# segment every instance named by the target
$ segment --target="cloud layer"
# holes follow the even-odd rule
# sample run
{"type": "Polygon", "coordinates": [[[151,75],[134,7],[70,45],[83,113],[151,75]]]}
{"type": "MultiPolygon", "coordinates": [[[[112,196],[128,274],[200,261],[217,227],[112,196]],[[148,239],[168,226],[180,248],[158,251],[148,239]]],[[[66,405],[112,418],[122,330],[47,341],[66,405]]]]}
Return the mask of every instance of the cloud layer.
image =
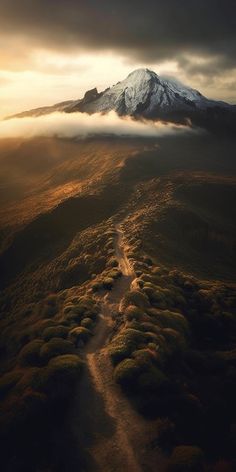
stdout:
{"type": "Polygon", "coordinates": [[[150,0],[146,2],[142,0],[55,0],[0,0],[0,99],[1,105],[0,116],[16,113],[22,110],[82,96],[88,88],[97,87],[100,91],[122,79],[130,72],[139,67],[147,67],[154,70],[159,74],[171,75],[199,90],[208,97],[236,103],[236,0],[150,0]]]}
{"type": "Polygon", "coordinates": [[[120,118],[115,112],[111,112],[105,115],[97,114],[90,115],[83,113],[75,113],[71,114],[61,113],[55,113],[38,117],[15,118],[5,121],[0,121],[0,138],[31,138],[37,136],[49,137],[56,136],[62,138],[84,138],[88,136],[107,135],[142,137],[158,137],[181,133],[187,133],[194,132],[188,126],[178,125],[174,125],[170,123],[150,122],[142,122],[133,120],[129,117],[125,118],[120,118]]]}
{"type": "Polygon", "coordinates": [[[120,1],[114,0],[104,0],[100,3],[96,0],[30,0],[1,0],[0,7],[0,20],[1,34],[19,37],[26,40],[30,39],[32,44],[44,45],[58,49],[75,48],[96,50],[101,49],[110,49],[124,52],[136,59],[140,58],[145,62],[155,61],[161,59],[168,59],[188,53],[196,53],[202,55],[213,55],[221,63],[228,67],[236,66],[236,36],[235,19],[236,11],[235,0],[150,0],[146,2],[139,0],[120,1]]]}

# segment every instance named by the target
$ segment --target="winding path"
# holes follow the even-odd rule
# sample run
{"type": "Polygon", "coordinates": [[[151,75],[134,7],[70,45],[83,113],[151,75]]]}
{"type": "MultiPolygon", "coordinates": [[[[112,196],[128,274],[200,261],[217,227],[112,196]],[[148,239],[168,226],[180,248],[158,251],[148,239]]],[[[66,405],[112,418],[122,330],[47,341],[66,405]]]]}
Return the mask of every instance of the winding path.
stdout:
{"type": "Polygon", "coordinates": [[[119,265],[120,269],[122,272],[123,276],[130,277],[134,278],[134,272],[129,260],[126,254],[123,238],[123,231],[121,225],[116,225],[115,227],[117,235],[115,242],[115,254],[117,258],[119,265]]]}
{"type": "MultiPolygon", "coordinates": [[[[119,316],[120,301],[133,282],[135,275],[126,253],[121,225],[116,225],[115,252],[118,261],[122,276],[116,283],[112,291],[105,295],[102,302],[101,315],[94,336],[85,349],[86,369],[79,385],[75,401],[71,408],[70,419],[73,429],[73,434],[76,439],[79,450],[83,451],[82,462],[82,472],[156,472],[156,452],[145,449],[145,444],[150,444],[152,429],[149,424],[132,409],[128,401],[113,381],[113,369],[106,351],[105,345],[114,325],[114,318],[119,316]]],[[[162,468],[157,469],[161,472],[162,468]]]]}

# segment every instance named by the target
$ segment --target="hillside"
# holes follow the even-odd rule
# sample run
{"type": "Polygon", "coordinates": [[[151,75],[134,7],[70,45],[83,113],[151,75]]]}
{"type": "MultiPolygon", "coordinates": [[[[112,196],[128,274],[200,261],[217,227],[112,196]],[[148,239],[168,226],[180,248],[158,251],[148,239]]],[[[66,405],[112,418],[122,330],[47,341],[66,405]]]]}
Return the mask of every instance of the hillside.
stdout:
{"type": "Polygon", "coordinates": [[[5,471],[33,470],[107,472],[112,470],[149,471],[170,471],[176,454],[183,454],[187,461],[195,460],[195,470],[215,472],[222,460],[231,471],[235,438],[234,424],[236,309],[235,278],[235,210],[236,184],[233,174],[235,170],[235,141],[220,139],[207,135],[186,136],[182,135],[159,139],[91,138],[76,141],[53,138],[36,138],[28,140],[2,140],[0,181],[4,200],[0,213],[1,231],[1,296],[0,345],[2,378],[0,382],[1,408],[1,439],[4,445],[2,460],[5,471]],[[5,178],[10,174],[15,176],[14,180],[5,178]]]}

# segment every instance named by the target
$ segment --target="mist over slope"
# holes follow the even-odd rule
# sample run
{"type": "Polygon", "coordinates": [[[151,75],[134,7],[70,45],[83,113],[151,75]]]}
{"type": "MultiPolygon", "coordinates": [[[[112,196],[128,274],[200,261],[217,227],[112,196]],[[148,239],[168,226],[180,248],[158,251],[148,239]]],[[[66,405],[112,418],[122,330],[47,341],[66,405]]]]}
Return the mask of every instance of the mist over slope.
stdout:
{"type": "Polygon", "coordinates": [[[172,123],[158,121],[154,122],[143,120],[141,121],[135,120],[130,117],[119,117],[113,110],[106,114],[101,114],[101,112],[97,112],[91,115],[86,113],[78,112],[70,114],[54,111],[53,113],[44,115],[12,118],[8,120],[0,121],[0,138],[14,138],[19,137],[24,138],[37,136],[50,137],[56,136],[64,138],[84,138],[88,136],[109,135],[121,136],[152,137],[159,137],[183,132],[194,132],[189,125],[176,125],[172,123]]]}

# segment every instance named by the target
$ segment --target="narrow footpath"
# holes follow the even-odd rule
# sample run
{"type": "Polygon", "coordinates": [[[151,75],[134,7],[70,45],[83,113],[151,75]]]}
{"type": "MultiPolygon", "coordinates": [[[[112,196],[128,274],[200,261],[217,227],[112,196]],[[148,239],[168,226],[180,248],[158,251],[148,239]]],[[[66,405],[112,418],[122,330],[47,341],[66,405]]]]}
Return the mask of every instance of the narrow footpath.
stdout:
{"type": "Polygon", "coordinates": [[[156,450],[151,450],[149,446],[153,438],[155,429],[153,423],[144,419],[134,411],[130,404],[113,380],[113,368],[106,350],[106,343],[114,325],[114,319],[120,314],[120,303],[126,292],[130,287],[135,277],[132,267],[126,254],[122,225],[116,225],[115,253],[123,276],[117,281],[112,291],[105,295],[101,304],[101,315],[93,337],[86,347],[85,352],[86,367],[78,389],[76,397],[70,413],[70,419],[78,447],[82,454],[82,472],[160,472],[164,470],[159,455],[156,450]],[[157,467],[157,456],[159,459],[157,467]]]}

